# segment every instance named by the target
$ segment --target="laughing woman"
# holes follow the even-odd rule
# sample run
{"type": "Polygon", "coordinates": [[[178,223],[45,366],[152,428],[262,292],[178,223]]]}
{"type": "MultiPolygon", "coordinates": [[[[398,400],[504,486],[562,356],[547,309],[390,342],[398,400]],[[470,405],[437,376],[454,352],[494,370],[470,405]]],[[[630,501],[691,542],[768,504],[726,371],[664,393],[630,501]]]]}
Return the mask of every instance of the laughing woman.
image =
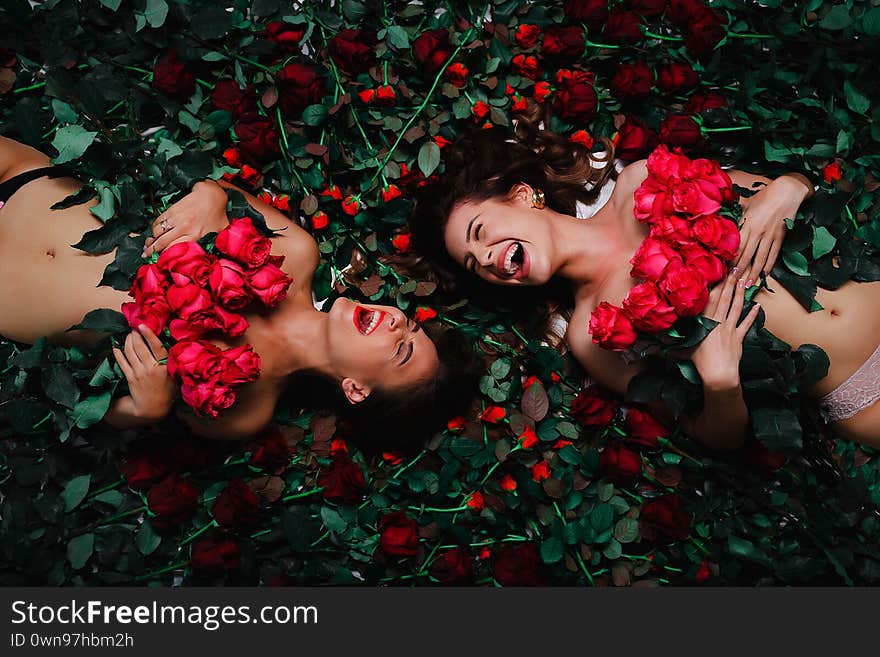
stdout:
{"type": "MultiPolygon", "coordinates": [[[[631,163],[611,182],[612,166],[597,167],[585,148],[546,131],[536,131],[526,124],[513,141],[502,130],[488,130],[458,141],[445,151],[446,172],[436,184],[427,188],[412,214],[413,246],[444,276],[475,277],[492,284],[515,287],[544,285],[557,277],[569,282],[575,303],[565,338],[574,355],[596,381],[620,394],[645,364],[597,346],[588,328],[592,312],[604,301],[618,306],[639,281],[631,277],[631,259],[649,233],[649,227],[634,218],[634,193],[647,177],[646,160],[631,163]],[[586,205],[611,184],[611,196],[586,220],[586,205]]],[[[840,434],[872,446],[880,446],[880,384],[880,282],[863,283],[848,281],[836,290],[817,289],[816,299],[823,310],[809,313],[770,273],[785,235],[784,218],[794,217],[802,201],[813,192],[808,180],[800,174],[789,174],[773,179],[736,170],[727,172],[735,185],[760,191],[739,201],[744,210],[740,247],[729,275],[712,289],[704,314],[719,323],[690,355],[703,383],[704,403],[698,417],[680,416],[684,431],[712,447],[729,450],[742,444],[748,435],[749,419],[739,375],[743,338],[763,307],[766,328],[794,348],[806,343],[821,346],[831,362],[826,375],[807,392],[820,400],[840,434]],[[752,308],[741,318],[746,289],[755,284],[763,271],[768,285],[757,290],[752,308]]],[[[614,147],[605,139],[608,153],[614,147]]]]}
{"type": "MultiPolygon", "coordinates": [[[[311,236],[273,208],[246,194],[249,203],[264,215],[268,227],[278,231],[271,241],[271,254],[285,256],[281,268],[293,281],[284,299],[269,312],[246,312],[247,329],[240,337],[210,340],[219,349],[250,344],[262,360],[259,378],[238,388],[235,404],[213,419],[186,412],[182,416],[195,433],[212,438],[246,438],[270,422],[277,401],[296,375],[307,373],[331,383],[344,407],[355,414],[409,414],[429,429],[432,419],[444,420],[468,401],[467,353],[458,335],[437,332],[435,341],[397,308],[356,303],[345,298],[338,299],[326,313],[316,310],[311,299],[311,279],[320,256],[311,236]]],[[[85,331],[65,332],[91,310],[103,308],[119,309],[132,299],[124,292],[97,284],[115,254],[93,255],[71,248],[85,232],[101,226],[86,204],[55,211],[49,207],[77,190],[82,184],[48,167],[49,159],[37,150],[0,136],[0,257],[7,273],[0,281],[0,335],[28,344],[43,336],[64,345],[92,342],[101,336],[85,331]]],[[[156,422],[169,414],[178,390],[164,363],[167,352],[155,334],[145,324],[127,336],[124,349],[114,349],[115,357],[128,382],[130,394],[114,401],[104,419],[114,427],[123,428],[156,422]]],[[[192,241],[228,226],[225,189],[213,181],[204,181],[155,220],[146,251],[159,253],[180,242],[192,241]]]]}

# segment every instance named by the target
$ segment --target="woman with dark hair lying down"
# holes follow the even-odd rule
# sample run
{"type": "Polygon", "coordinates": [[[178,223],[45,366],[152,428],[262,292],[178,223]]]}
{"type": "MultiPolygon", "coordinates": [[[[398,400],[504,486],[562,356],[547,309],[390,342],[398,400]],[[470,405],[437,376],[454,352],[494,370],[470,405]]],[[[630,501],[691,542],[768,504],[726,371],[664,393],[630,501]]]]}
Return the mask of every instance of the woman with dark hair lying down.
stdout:
{"type": "MultiPolygon", "coordinates": [[[[271,419],[276,403],[295,375],[306,372],[321,377],[338,389],[345,408],[354,418],[393,407],[399,411],[398,424],[421,429],[427,434],[465,407],[474,391],[473,353],[459,335],[423,327],[407,318],[399,308],[358,303],[339,297],[327,313],[316,310],[311,297],[311,279],[320,258],[314,238],[275,209],[246,193],[247,201],[263,215],[269,228],[278,231],[271,239],[271,254],[285,256],[281,268],[293,281],[284,299],[269,312],[246,313],[247,329],[238,338],[210,339],[219,349],[250,344],[261,359],[260,377],[238,389],[234,404],[216,417],[199,417],[188,409],[181,416],[194,433],[211,438],[244,438],[262,429],[271,419]]],[[[132,299],[124,292],[98,284],[115,253],[92,255],[70,247],[101,223],[88,212],[92,202],[54,211],[49,207],[76,191],[82,184],[49,168],[49,158],[32,148],[0,136],[0,256],[7,274],[0,281],[0,334],[12,340],[31,344],[42,335],[61,345],[89,344],[101,336],[88,331],[66,331],[98,307],[118,310],[132,299]]],[[[168,414],[179,391],[164,362],[167,352],[157,336],[144,324],[128,335],[123,349],[114,349],[114,355],[128,382],[130,395],[114,400],[104,419],[114,427],[125,428],[157,422],[168,414]]],[[[144,253],[145,257],[182,242],[193,241],[227,226],[225,184],[208,180],[194,184],[193,190],[156,219],[144,253]]]]}
{"type": "MultiPolygon", "coordinates": [[[[444,150],[445,172],[437,183],[425,187],[411,218],[414,248],[444,277],[465,280],[476,277],[490,284],[517,287],[543,285],[558,277],[570,284],[575,303],[565,338],[574,355],[597,382],[622,395],[645,363],[599,347],[588,329],[592,312],[604,301],[618,306],[639,281],[631,276],[631,259],[648,236],[648,226],[634,218],[634,194],[647,177],[646,159],[627,165],[611,183],[613,145],[605,139],[606,167],[597,166],[588,149],[522,120],[517,127],[517,140],[498,128],[461,138],[444,150]],[[587,221],[586,205],[611,184],[614,188],[608,199],[587,221]]],[[[784,218],[795,216],[802,201],[814,191],[803,174],[788,174],[772,179],[732,169],[726,172],[735,185],[759,191],[750,197],[738,199],[744,209],[740,248],[727,275],[711,291],[704,315],[719,323],[690,355],[702,380],[704,405],[696,418],[682,414],[679,421],[687,434],[721,450],[739,447],[748,435],[749,413],[743,398],[739,369],[743,338],[763,307],[767,329],[790,345],[818,344],[831,361],[827,374],[808,393],[818,398],[841,435],[877,448],[880,442],[880,378],[875,374],[880,364],[880,282],[847,282],[835,290],[818,289],[815,298],[823,310],[809,313],[770,273],[785,235],[784,218]],[[752,308],[741,318],[746,289],[755,284],[763,271],[768,285],[757,290],[752,308]]]]}

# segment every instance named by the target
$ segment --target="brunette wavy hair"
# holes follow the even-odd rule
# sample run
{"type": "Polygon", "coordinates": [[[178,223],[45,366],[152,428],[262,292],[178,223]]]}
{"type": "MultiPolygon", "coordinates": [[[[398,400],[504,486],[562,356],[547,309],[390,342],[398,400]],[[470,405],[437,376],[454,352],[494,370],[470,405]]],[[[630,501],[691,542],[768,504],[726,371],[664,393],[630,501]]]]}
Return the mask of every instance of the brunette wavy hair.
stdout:
{"type": "Polygon", "coordinates": [[[558,212],[575,216],[577,202],[590,203],[596,199],[603,184],[617,175],[613,165],[614,145],[607,137],[599,137],[595,146],[604,146],[604,155],[597,155],[589,148],[544,128],[550,121],[549,107],[532,105],[528,111],[516,115],[513,133],[503,128],[471,129],[460,135],[443,152],[445,168],[440,176],[414,191],[415,201],[410,220],[413,247],[416,254],[406,266],[424,272],[430,268],[434,279],[445,291],[489,301],[493,307],[508,307],[516,315],[527,309],[534,316],[536,307],[545,333],[547,320],[553,312],[570,312],[572,301],[569,286],[557,280],[538,288],[511,288],[489,284],[463,268],[451,258],[445,246],[444,233],[450,215],[459,203],[497,198],[508,199],[512,188],[519,182],[544,191],[546,205],[558,212]]]}

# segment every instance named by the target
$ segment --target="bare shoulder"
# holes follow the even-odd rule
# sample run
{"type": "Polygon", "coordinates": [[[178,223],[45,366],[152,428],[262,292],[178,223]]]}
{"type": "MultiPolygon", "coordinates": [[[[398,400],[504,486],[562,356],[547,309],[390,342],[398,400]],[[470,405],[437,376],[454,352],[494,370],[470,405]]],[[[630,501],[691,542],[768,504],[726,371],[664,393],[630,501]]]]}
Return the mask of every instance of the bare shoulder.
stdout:
{"type": "Polygon", "coordinates": [[[631,163],[624,168],[618,175],[617,180],[617,185],[621,186],[624,191],[634,191],[644,181],[648,174],[646,164],[648,159],[643,159],[631,163]]]}

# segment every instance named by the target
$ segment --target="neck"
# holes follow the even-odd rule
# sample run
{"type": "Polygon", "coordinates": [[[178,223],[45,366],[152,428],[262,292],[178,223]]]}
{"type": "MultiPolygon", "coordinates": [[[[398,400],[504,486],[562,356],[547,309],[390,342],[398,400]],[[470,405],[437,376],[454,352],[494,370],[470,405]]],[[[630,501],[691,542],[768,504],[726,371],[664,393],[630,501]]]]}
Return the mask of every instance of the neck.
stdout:
{"type": "Polygon", "coordinates": [[[585,220],[570,216],[556,213],[551,217],[551,223],[556,254],[554,271],[557,275],[570,281],[576,288],[601,286],[620,266],[621,253],[628,253],[627,246],[630,240],[613,214],[600,212],[592,218],[585,220]]]}
{"type": "Polygon", "coordinates": [[[327,374],[333,375],[327,341],[327,323],[329,319],[327,314],[319,311],[311,306],[299,308],[295,308],[283,313],[276,311],[271,317],[271,332],[277,337],[279,357],[278,368],[280,376],[287,376],[305,370],[314,370],[327,374]]]}

